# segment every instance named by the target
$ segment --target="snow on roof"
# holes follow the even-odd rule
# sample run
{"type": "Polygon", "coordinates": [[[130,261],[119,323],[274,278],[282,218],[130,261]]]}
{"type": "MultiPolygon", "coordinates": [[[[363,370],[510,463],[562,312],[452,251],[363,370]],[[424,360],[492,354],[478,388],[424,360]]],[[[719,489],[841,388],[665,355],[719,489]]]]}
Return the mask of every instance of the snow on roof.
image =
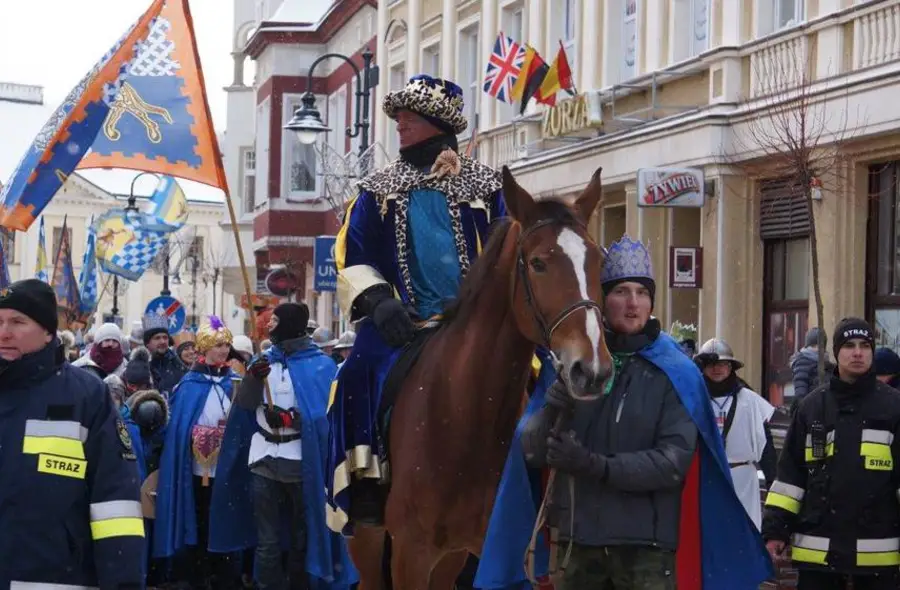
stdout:
{"type": "Polygon", "coordinates": [[[271,18],[265,20],[270,22],[285,23],[304,23],[314,25],[318,23],[329,12],[331,7],[336,4],[336,0],[285,0],[282,4],[276,11],[271,18]]]}
{"type": "MultiPolygon", "coordinates": [[[[0,185],[7,183],[12,175],[15,168],[40,130],[52,114],[55,107],[46,105],[39,105],[0,101],[0,127],[3,131],[0,141],[0,185]]],[[[97,169],[95,170],[82,170],[77,173],[104,191],[113,195],[129,195],[132,181],[139,172],[120,169],[97,169]]],[[[188,200],[196,202],[224,203],[224,191],[189,180],[178,179],[188,200]]],[[[144,197],[151,195],[157,182],[151,175],[138,180],[135,186],[135,194],[144,197]]]]}

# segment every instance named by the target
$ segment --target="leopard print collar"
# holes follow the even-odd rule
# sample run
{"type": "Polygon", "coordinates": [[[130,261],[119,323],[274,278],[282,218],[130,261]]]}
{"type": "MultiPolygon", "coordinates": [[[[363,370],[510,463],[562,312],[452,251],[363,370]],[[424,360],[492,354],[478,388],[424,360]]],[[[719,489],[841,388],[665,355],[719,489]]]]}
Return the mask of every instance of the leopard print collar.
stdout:
{"type": "Polygon", "coordinates": [[[445,177],[440,179],[433,175],[422,172],[402,160],[397,159],[381,170],[373,173],[359,182],[360,188],[372,192],[379,201],[396,194],[408,193],[415,189],[433,189],[445,194],[449,200],[460,202],[472,202],[480,199],[484,200],[502,188],[501,173],[466,156],[460,155],[461,170],[458,175],[445,177]]]}
{"type": "Polygon", "coordinates": [[[415,189],[428,189],[439,191],[446,196],[461,274],[465,276],[470,266],[467,245],[463,228],[460,204],[482,200],[486,202],[503,187],[499,172],[465,156],[459,156],[461,167],[459,175],[440,177],[422,172],[401,160],[396,160],[383,169],[368,176],[359,182],[360,189],[372,192],[383,216],[387,213],[388,198],[396,198],[394,223],[399,271],[411,304],[415,305],[416,298],[409,266],[408,225],[409,194],[415,189]]]}

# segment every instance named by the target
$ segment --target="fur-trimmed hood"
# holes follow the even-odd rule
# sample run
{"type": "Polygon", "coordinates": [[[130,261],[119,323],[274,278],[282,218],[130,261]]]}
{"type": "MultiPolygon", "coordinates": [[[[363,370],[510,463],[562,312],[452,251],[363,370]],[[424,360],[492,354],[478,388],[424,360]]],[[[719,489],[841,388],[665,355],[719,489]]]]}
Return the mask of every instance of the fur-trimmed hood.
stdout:
{"type": "Polygon", "coordinates": [[[170,407],[165,397],[156,390],[141,390],[132,394],[125,402],[132,419],[135,415],[137,407],[143,403],[149,401],[154,401],[160,404],[163,409],[164,415],[164,426],[168,424],[171,417],[170,407]]]}

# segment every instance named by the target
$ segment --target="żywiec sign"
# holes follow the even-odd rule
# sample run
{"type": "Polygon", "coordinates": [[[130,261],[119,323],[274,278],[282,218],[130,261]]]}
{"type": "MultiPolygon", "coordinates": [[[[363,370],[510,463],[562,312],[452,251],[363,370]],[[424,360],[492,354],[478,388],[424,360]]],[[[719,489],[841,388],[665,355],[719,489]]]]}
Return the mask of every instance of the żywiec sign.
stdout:
{"type": "Polygon", "coordinates": [[[698,169],[686,168],[643,168],[638,170],[637,184],[638,196],[638,206],[645,207],[702,207],[705,203],[705,183],[703,171],[698,169]]]}
{"type": "Polygon", "coordinates": [[[561,101],[544,112],[542,127],[542,137],[549,138],[563,136],[577,131],[600,126],[602,122],[602,113],[599,93],[593,92],[578,95],[561,101]]]}

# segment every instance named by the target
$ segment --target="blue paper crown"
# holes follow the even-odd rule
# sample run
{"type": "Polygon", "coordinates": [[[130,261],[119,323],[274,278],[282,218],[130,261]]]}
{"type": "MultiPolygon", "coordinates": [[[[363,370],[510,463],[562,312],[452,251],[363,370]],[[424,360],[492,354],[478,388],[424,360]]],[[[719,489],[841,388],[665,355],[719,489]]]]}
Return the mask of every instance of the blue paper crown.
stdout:
{"type": "Polygon", "coordinates": [[[601,272],[601,282],[605,283],[618,280],[643,278],[654,280],[652,265],[650,255],[646,247],[639,241],[633,240],[626,235],[619,240],[613,243],[608,250],[601,272]]]}

